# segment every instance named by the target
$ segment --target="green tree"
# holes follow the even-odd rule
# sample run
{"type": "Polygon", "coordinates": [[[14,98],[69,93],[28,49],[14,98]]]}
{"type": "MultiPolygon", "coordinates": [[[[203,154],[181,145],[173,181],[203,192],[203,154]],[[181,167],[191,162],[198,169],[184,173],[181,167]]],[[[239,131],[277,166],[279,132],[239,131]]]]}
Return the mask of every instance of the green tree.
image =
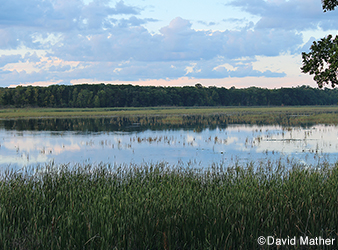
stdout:
{"type": "Polygon", "coordinates": [[[13,98],[13,101],[15,105],[15,107],[19,107],[23,106],[23,104],[25,101],[25,99],[24,99],[22,94],[24,90],[24,87],[23,87],[20,85],[16,87],[15,90],[14,94],[12,98],[13,98]]]}
{"type": "Polygon", "coordinates": [[[77,88],[76,86],[73,90],[72,95],[72,99],[70,103],[70,107],[76,107],[77,102],[78,92],[77,88]]]}
{"type": "Polygon", "coordinates": [[[39,92],[39,88],[37,87],[35,87],[33,93],[32,101],[32,105],[37,106],[39,106],[38,100],[39,92]]]}
{"type": "Polygon", "coordinates": [[[0,103],[3,107],[4,106],[7,104],[6,91],[5,89],[0,89],[0,103]]]}
{"type": "Polygon", "coordinates": [[[338,0],[322,0],[322,3],[324,12],[334,10],[335,8],[338,4],[338,0]]]}
{"type": "Polygon", "coordinates": [[[88,89],[82,89],[78,94],[75,104],[76,107],[84,108],[85,107],[91,107],[92,102],[92,98],[93,94],[92,92],[87,90],[88,89]]]}
{"type": "Polygon", "coordinates": [[[94,104],[93,102],[94,107],[100,107],[100,99],[98,95],[95,95],[94,100],[94,104]]]}
{"type": "Polygon", "coordinates": [[[107,105],[107,101],[106,94],[104,90],[100,90],[100,92],[99,90],[96,96],[98,97],[98,100],[95,101],[97,102],[93,105],[100,105],[97,107],[106,107],[107,105]]]}
{"type": "Polygon", "coordinates": [[[56,105],[61,107],[64,106],[63,92],[65,91],[65,86],[61,86],[63,85],[59,86],[56,86],[56,101],[57,101],[56,105]]]}
{"type": "MultiPolygon", "coordinates": [[[[333,89],[338,83],[337,76],[338,78],[338,35],[333,39],[332,35],[327,35],[329,36],[323,38],[319,41],[314,41],[310,49],[309,53],[302,52],[302,57],[303,65],[301,69],[303,73],[308,73],[311,75],[315,74],[314,78],[320,89],[326,84],[331,84],[333,89]]],[[[334,10],[338,4],[338,0],[322,0],[322,6],[324,12],[334,10]]]]}
{"type": "Polygon", "coordinates": [[[42,107],[46,107],[50,106],[50,104],[51,94],[50,89],[43,88],[45,89],[42,90],[44,90],[42,94],[41,95],[42,102],[41,105],[42,107]]]}
{"type": "Polygon", "coordinates": [[[49,100],[49,105],[50,107],[54,107],[55,105],[55,98],[53,94],[51,94],[49,100]]]}

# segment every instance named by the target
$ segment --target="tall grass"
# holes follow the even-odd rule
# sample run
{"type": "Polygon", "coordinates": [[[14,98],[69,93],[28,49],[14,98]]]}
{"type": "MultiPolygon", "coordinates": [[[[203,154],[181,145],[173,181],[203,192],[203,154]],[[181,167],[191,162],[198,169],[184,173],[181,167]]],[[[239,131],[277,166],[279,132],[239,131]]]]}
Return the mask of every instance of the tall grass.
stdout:
{"type": "Polygon", "coordinates": [[[295,164],[291,169],[284,166],[279,162],[268,163],[264,165],[230,166],[215,165],[207,170],[201,170],[167,165],[163,163],[113,167],[101,164],[95,167],[88,165],[65,165],[57,166],[49,165],[44,168],[36,168],[34,175],[29,171],[18,173],[8,171],[2,175],[0,182],[0,249],[262,249],[257,242],[258,236],[273,236],[281,238],[300,236],[335,238],[338,232],[338,165],[334,166],[323,165],[318,168],[308,168],[295,164]]]}
{"type": "Polygon", "coordinates": [[[159,116],[204,115],[208,115],[227,114],[237,116],[237,114],[248,115],[256,116],[263,114],[267,115],[286,114],[302,114],[313,115],[325,113],[328,114],[334,114],[330,116],[336,124],[338,119],[333,116],[338,113],[338,106],[334,106],[287,106],[283,107],[277,106],[262,106],[250,107],[244,106],[240,107],[236,106],[204,107],[134,107],[112,108],[10,108],[0,109],[0,119],[12,119],[45,118],[60,118],[101,117],[124,116],[159,116]]]}
{"type": "MultiPolygon", "coordinates": [[[[257,108],[246,108],[192,109],[170,109],[156,110],[160,112],[166,110],[174,112],[183,111],[186,113],[157,114],[149,112],[146,110],[141,110],[142,114],[126,115],[119,113],[119,115],[110,115],[107,113],[100,117],[95,111],[88,111],[87,116],[79,117],[76,115],[70,118],[59,117],[57,118],[36,118],[19,118],[19,116],[14,119],[2,119],[0,110],[0,128],[4,128],[8,130],[63,131],[82,131],[86,132],[91,131],[134,131],[174,129],[193,129],[196,131],[200,131],[206,128],[213,129],[217,127],[224,128],[230,124],[278,125],[283,126],[312,126],[316,124],[338,124],[338,107],[316,107],[303,107],[302,108],[290,107],[257,108]],[[90,116],[90,112],[97,115],[90,116]],[[205,113],[205,111],[210,111],[210,113],[205,113]]],[[[29,115],[29,111],[20,110],[20,112],[29,115]]],[[[38,114],[38,111],[33,114],[38,114]]]]}

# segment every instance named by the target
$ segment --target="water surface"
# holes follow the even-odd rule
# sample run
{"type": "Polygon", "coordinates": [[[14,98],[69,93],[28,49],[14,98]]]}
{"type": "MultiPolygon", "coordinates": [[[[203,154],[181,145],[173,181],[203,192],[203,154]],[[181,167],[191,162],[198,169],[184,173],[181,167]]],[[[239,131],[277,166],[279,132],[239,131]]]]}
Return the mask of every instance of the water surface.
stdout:
{"type": "Polygon", "coordinates": [[[0,168],[3,169],[8,167],[16,169],[31,165],[42,164],[53,161],[57,164],[68,163],[99,163],[124,164],[148,162],[159,162],[164,161],[171,164],[186,163],[201,167],[208,167],[214,163],[255,162],[280,159],[284,161],[295,160],[302,163],[314,165],[325,160],[334,163],[338,158],[338,127],[331,125],[317,125],[306,127],[288,127],[276,125],[250,125],[238,124],[197,127],[192,126],[174,127],[167,126],[160,128],[149,127],[136,123],[128,124],[121,129],[121,126],[109,126],[99,129],[94,126],[91,130],[85,129],[79,130],[73,129],[65,130],[66,124],[61,123],[58,129],[44,131],[45,125],[39,128],[24,129],[24,127],[17,128],[13,125],[0,128],[0,168]]]}

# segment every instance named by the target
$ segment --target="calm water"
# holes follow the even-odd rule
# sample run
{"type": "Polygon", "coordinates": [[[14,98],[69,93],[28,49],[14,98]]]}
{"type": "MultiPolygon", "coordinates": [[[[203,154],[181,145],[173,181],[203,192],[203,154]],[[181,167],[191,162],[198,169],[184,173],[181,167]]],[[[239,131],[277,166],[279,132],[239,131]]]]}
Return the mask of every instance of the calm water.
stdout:
{"type": "Polygon", "coordinates": [[[52,161],[56,163],[101,163],[122,164],[165,161],[171,164],[188,163],[198,166],[207,167],[214,163],[229,162],[229,164],[236,162],[260,161],[281,159],[286,160],[292,159],[307,164],[316,164],[324,160],[334,163],[338,158],[338,126],[317,125],[305,128],[301,127],[285,127],[268,125],[264,126],[234,125],[199,128],[198,130],[193,128],[179,128],[171,129],[167,127],[155,130],[144,127],[140,128],[139,124],[135,124],[127,129],[111,129],[104,131],[95,131],[91,130],[81,131],[72,130],[68,131],[41,131],[41,128],[28,130],[4,127],[0,129],[0,168],[3,169],[8,167],[16,169],[31,165],[42,164],[52,161]]]}

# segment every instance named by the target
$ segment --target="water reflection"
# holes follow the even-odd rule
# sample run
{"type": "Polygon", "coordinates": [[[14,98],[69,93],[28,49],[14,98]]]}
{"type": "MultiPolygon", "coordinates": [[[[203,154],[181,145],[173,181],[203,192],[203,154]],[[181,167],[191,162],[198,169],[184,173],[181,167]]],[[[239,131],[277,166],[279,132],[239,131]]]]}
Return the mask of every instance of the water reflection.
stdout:
{"type": "Polygon", "coordinates": [[[148,129],[137,131],[106,131],[102,132],[78,131],[56,131],[16,130],[0,129],[0,167],[20,168],[27,165],[43,164],[51,160],[56,163],[107,162],[114,164],[152,162],[165,161],[174,165],[180,162],[193,162],[198,166],[210,166],[213,162],[256,161],[262,161],[268,159],[296,159],[306,164],[316,164],[325,158],[331,162],[336,162],[338,155],[338,126],[331,126],[319,125],[308,127],[289,127],[274,125],[263,125],[265,126],[232,124],[224,127],[206,128],[199,130],[192,128],[169,129],[155,130],[148,129]]]}
{"type": "Polygon", "coordinates": [[[180,115],[178,116],[120,116],[96,118],[74,118],[24,119],[0,120],[0,128],[3,128],[7,130],[26,131],[57,131],[62,132],[66,131],[91,132],[109,131],[110,132],[120,131],[125,132],[136,132],[148,130],[162,130],[189,129],[193,129],[196,131],[200,131],[207,127],[213,129],[217,127],[226,127],[229,122],[229,117],[226,115],[209,115],[205,116],[201,115],[180,115]]]}
{"type": "Polygon", "coordinates": [[[212,129],[221,128],[225,128],[230,124],[245,124],[272,125],[309,127],[313,124],[297,119],[300,115],[285,113],[271,113],[263,115],[241,112],[235,113],[233,112],[228,114],[217,114],[195,115],[188,114],[186,115],[179,115],[139,116],[135,115],[129,116],[119,116],[95,118],[52,118],[24,119],[0,120],[0,127],[7,130],[26,131],[57,131],[61,132],[66,131],[93,132],[108,131],[113,132],[117,131],[130,132],[136,132],[148,130],[181,130],[179,129],[187,130],[192,129],[196,131],[201,131],[207,128],[212,129]]]}

